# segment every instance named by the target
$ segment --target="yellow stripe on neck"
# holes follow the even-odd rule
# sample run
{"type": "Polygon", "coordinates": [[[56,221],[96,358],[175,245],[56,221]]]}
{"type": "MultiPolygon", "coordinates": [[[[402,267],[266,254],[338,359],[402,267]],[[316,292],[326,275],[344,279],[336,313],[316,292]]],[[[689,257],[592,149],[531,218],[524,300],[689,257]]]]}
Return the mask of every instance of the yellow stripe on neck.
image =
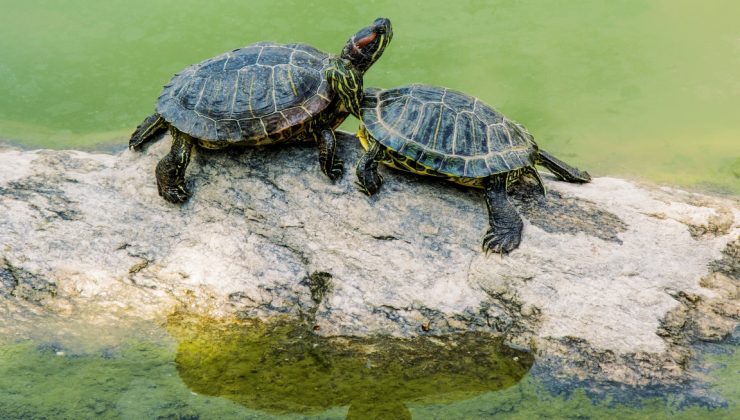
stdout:
{"type": "Polygon", "coordinates": [[[366,128],[362,125],[361,125],[356,135],[360,142],[364,150],[367,151],[369,150],[369,140],[368,140],[366,128]]]}

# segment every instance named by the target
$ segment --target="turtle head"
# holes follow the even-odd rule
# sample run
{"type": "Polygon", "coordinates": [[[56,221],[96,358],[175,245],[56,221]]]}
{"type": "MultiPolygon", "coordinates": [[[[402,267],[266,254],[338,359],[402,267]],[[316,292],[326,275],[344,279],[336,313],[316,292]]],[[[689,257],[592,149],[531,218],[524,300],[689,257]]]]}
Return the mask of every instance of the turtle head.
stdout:
{"type": "Polygon", "coordinates": [[[377,18],[372,24],[362,29],[355,34],[348,40],[341,53],[341,58],[349,61],[354,68],[363,73],[382,55],[385,48],[390,42],[393,36],[392,26],[390,20],[385,18],[377,18]]]}
{"type": "Polygon", "coordinates": [[[326,68],[326,77],[331,89],[339,98],[344,107],[352,114],[358,118],[360,118],[361,103],[363,95],[363,81],[362,74],[345,60],[341,59],[336,59],[326,68]]]}

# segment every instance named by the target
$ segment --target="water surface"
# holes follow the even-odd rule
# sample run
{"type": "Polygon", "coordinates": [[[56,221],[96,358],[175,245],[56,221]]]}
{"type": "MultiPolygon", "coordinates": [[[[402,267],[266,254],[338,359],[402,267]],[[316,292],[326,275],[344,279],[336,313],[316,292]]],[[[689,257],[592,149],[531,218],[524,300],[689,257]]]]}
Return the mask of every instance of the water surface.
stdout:
{"type": "MultiPolygon", "coordinates": [[[[95,2],[88,0],[0,0],[0,137],[31,147],[84,148],[126,144],[128,134],[152,110],[162,85],[181,68],[227,50],[261,40],[308,42],[329,52],[338,52],[348,37],[377,16],[391,17],[395,30],[394,42],[366,77],[366,85],[390,87],[413,82],[439,84],[474,94],[531,129],[541,146],[598,175],[613,175],[740,194],[740,65],[740,2],[729,0],[692,1],[688,0],[625,0],[617,2],[585,0],[405,1],[252,1],[138,0],[95,2]]],[[[353,130],[357,122],[350,119],[344,127],[353,130]]]]}
{"type": "Polygon", "coordinates": [[[113,324],[68,319],[43,319],[42,327],[20,337],[0,336],[0,419],[65,419],[100,418],[111,419],[349,419],[381,418],[385,419],[560,418],[679,419],[735,419],[738,411],[740,355],[732,344],[706,346],[690,367],[692,371],[703,370],[706,383],[688,383],[678,387],[659,389],[631,389],[620,387],[591,388],[588,384],[557,384],[534,362],[532,353],[504,347],[499,339],[476,333],[445,337],[422,336],[407,341],[383,337],[324,339],[297,322],[270,324],[253,321],[226,323],[204,318],[173,318],[165,328],[122,320],[113,324]],[[43,326],[58,325],[54,330],[43,326]]]}

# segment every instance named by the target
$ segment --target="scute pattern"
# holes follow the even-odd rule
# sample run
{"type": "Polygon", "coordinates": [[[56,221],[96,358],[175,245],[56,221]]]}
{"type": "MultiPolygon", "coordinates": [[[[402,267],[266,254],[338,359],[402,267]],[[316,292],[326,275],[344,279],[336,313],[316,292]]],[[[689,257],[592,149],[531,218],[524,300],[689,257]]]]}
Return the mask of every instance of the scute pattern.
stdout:
{"type": "Polygon", "coordinates": [[[404,87],[378,91],[369,91],[364,100],[362,112],[363,122],[371,135],[383,145],[403,156],[444,175],[465,178],[482,178],[493,174],[506,172],[533,165],[537,147],[531,135],[520,125],[504,117],[486,104],[471,96],[445,88],[423,85],[410,85],[404,87]]]}
{"type": "Polygon", "coordinates": [[[208,141],[251,142],[278,134],[288,134],[325,109],[332,100],[323,72],[324,67],[330,58],[327,54],[305,44],[280,44],[261,42],[220,55],[189,67],[174,76],[164,88],[157,105],[157,112],[178,129],[194,137],[208,141]]]}

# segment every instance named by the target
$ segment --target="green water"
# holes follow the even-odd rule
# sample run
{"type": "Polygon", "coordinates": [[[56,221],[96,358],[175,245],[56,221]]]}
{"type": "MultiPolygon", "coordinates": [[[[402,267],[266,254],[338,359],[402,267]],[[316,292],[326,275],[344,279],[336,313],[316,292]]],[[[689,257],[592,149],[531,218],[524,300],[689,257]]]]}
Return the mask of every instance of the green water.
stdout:
{"type": "Polygon", "coordinates": [[[600,399],[589,398],[584,388],[569,387],[569,395],[553,393],[532,370],[533,355],[502,346],[500,341],[477,333],[441,338],[422,336],[409,341],[379,337],[360,339],[325,339],[293,323],[262,324],[258,322],[222,323],[207,319],[170,321],[166,332],[144,333],[147,327],[121,334],[122,323],[107,328],[91,324],[87,333],[75,339],[51,331],[27,340],[0,339],[0,419],[87,419],[282,419],[305,418],[338,419],[465,419],[484,418],[529,419],[537,418],[720,419],[737,418],[739,353],[732,347],[702,356],[711,395],[729,402],[723,407],[709,408],[689,401],[692,393],[688,389],[663,392],[660,397],[637,398],[623,403],[617,394],[609,391],[600,399]],[[113,341],[103,338],[109,335],[128,338],[113,341]]]}
{"type": "MultiPolygon", "coordinates": [[[[275,0],[242,1],[140,0],[94,2],[89,0],[0,0],[0,138],[32,147],[87,148],[126,144],[128,134],[152,110],[162,85],[180,68],[227,50],[261,40],[304,41],[330,52],[338,52],[348,36],[380,15],[392,19],[396,37],[366,78],[366,85],[390,87],[413,82],[439,84],[474,94],[530,128],[542,146],[597,175],[611,175],[736,194],[740,193],[740,29],[740,2],[733,0],[623,0],[369,1],[364,2],[275,0]]],[[[350,119],[344,127],[352,130],[357,123],[350,119]]]]}

